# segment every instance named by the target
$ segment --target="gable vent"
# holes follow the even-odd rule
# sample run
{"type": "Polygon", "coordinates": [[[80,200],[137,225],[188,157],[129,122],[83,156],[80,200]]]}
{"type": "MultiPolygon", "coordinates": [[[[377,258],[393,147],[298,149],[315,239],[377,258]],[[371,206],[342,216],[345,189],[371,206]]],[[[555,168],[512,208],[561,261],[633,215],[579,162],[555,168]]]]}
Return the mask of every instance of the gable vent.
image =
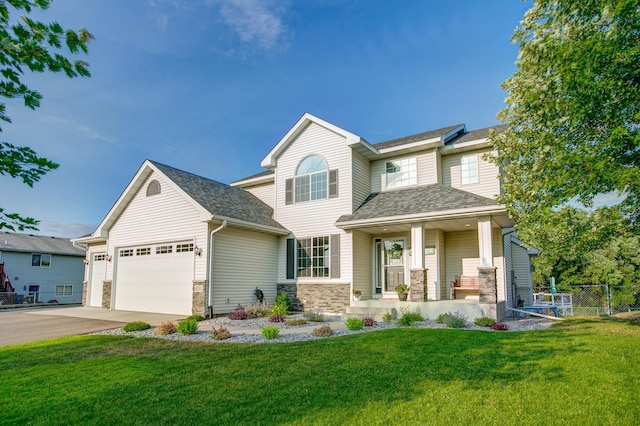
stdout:
{"type": "Polygon", "coordinates": [[[148,184],[146,195],[150,196],[162,193],[161,192],[161,188],[160,184],[157,180],[153,180],[148,184]]]}

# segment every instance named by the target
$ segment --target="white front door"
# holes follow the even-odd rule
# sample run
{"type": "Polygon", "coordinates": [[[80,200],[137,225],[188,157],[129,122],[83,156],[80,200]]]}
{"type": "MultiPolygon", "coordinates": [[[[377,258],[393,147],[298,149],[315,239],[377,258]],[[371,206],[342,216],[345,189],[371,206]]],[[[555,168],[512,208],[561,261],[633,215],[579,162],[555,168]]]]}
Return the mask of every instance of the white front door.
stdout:
{"type": "Polygon", "coordinates": [[[375,250],[374,297],[394,298],[398,296],[395,291],[395,287],[400,284],[408,284],[405,282],[406,260],[406,242],[405,238],[399,237],[394,238],[389,238],[379,239],[375,241],[375,250]]]}
{"type": "Polygon", "coordinates": [[[88,295],[87,305],[93,307],[102,307],[103,281],[105,278],[106,262],[106,254],[101,253],[99,254],[93,254],[91,260],[88,295]]]}

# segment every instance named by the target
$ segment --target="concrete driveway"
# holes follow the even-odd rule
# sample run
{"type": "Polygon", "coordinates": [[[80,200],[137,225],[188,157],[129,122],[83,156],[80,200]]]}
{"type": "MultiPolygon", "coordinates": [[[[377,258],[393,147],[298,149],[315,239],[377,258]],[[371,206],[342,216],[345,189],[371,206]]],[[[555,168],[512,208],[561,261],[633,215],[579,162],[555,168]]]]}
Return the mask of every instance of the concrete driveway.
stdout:
{"type": "Polygon", "coordinates": [[[99,308],[93,308],[78,306],[57,306],[55,307],[42,307],[11,309],[0,310],[0,346],[66,336],[85,334],[113,328],[118,328],[129,322],[136,321],[143,321],[153,325],[158,325],[164,321],[173,321],[181,319],[186,316],[124,311],[115,311],[99,308]]]}

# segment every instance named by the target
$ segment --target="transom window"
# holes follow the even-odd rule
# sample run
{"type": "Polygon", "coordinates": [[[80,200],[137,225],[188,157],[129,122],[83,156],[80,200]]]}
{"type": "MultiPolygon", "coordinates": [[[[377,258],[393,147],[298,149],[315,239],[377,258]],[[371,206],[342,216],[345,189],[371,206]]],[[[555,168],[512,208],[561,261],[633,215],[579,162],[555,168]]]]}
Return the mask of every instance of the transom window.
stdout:
{"type": "Polygon", "coordinates": [[[71,296],[73,293],[73,286],[71,285],[56,285],[55,291],[55,295],[58,296],[71,296]]]}
{"type": "Polygon", "coordinates": [[[192,243],[187,243],[183,244],[177,244],[176,247],[176,251],[177,253],[184,252],[190,252],[194,251],[194,244],[192,243]]]}
{"type": "Polygon", "coordinates": [[[473,154],[474,155],[461,156],[461,185],[478,183],[478,164],[477,155],[473,154]]]}
{"type": "Polygon", "coordinates": [[[321,237],[306,238],[298,240],[297,253],[297,277],[328,277],[330,260],[329,236],[323,236],[321,237]]]}
{"type": "Polygon", "coordinates": [[[156,254],[167,254],[172,253],[172,250],[173,246],[171,245],[164,245],[162,246],[157,246],[156,249],[156,254]]]}
{"type": "Polygon", "coordinates": [[[51,255],[49,254],[32,254],[31,266],[36,267],[50,267],[51,259],[51,255]]]}
{"type": "Polygon", "coordinates": [[[121,249],[119,252],[119,257],[131,257],[135,254],[134,253],[133,249],[121,249]]]}
{"type": "Polygon", "coordinates": [[[417,184],[417,164],[416,157],[412,157],[408,158],[400,159],[386,162],[386,188],[397,188],[417,184]]]}
{"type": "Polygon", "coordinates": [[[295,188],[295,202],[299,202],[312,200],[323,199],[327,198],[327,166],[326,162],[322,157],[315,155],[310,155],[302,160],[296,169],[295,188]]]}
{"type": "Polygon", "coordinates": [[[150,255],[151,253],[151,248],[149,247],[145,247],[147,248],[140,248],[136,249],[136,255],[139,256],[150,255]]]}
{"type": "Polygon", "coordinates": [[[106,259],[106,254],[98,254],[94,255],[94,261],[105,261],[106,259]]]}

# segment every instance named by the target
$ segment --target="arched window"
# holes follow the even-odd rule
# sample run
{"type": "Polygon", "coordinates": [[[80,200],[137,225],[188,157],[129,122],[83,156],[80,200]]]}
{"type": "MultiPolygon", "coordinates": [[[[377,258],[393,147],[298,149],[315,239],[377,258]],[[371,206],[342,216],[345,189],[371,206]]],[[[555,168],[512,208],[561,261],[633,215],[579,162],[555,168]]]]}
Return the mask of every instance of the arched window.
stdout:
{"type": "Polygon", "coordinates": [[[312,200],[323,199],[327,198],[327,166],[326,162],[322,157],[315,155],[311,155],[304,158],[299,164],[296,170],[295,187],[295,202],[299,202],[312,200]]]}
{"type": "Polygon", "coordinates": [[[148,184],[146,195],[149,196],[160,194],[161,190],[161,188],[160,184],[157,180],[153,180],[148,184]]]}

